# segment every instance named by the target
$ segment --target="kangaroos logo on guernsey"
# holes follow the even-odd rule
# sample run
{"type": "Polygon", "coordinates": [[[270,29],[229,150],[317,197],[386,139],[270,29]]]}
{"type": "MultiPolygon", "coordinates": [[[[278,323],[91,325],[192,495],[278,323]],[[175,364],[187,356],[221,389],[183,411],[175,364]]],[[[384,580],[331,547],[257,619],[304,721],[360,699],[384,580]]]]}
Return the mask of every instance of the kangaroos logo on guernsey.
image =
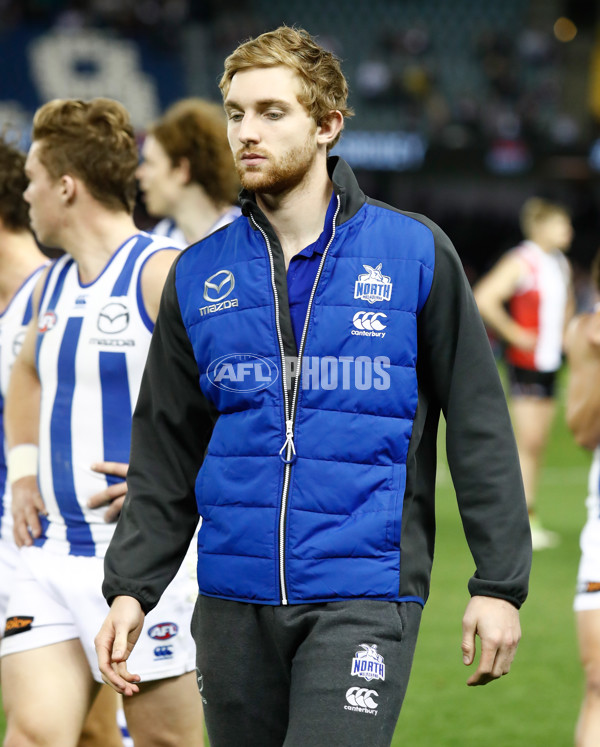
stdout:
{"type": "Polygon", "coordinates": [[[4,637],[7,637],[21,633],[31,629],[33,620],[33,616],[13,616],[6,619],[4,637]]]}
{"type": "Polygon", "coordinates": [[[382,263],[379,263],[376,268],[366,265],[362,265],[368,273],[359,275],[355,285],[354,298],[367,301],[372,304],[376,302],[389,301],[392,293],[393,285],[389,276],[383,275],[381,271],[382,263]]]}

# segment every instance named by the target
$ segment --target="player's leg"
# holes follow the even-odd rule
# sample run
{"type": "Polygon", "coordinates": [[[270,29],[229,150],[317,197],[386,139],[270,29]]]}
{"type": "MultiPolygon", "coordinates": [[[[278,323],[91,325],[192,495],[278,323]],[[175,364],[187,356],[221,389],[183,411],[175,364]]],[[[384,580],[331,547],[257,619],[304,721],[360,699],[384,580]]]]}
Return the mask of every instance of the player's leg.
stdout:
{"type": "Polygon", "coordinates": [[[124,699],[123,704],[128,728],[134,743],[148,747],[202,747],[204,731],[201,699],[196,682],[195,672],[190,672],[179,676],[140,684],[140,693],[124,699]]]}
{"type": "MultiPolygon", "coordinates": [[[[198,584],[184,565],[165,591],[158,604],[146,617],[143,629],[129,660],[129,669],[140,675],[143,684],[139,695],[124,699],[123,704],[128,728],[135,743],[150,747],[161,745],[184,745],[191,747],[202,745],[203,735],[203,722],[201,700],[195,681],[195,643],[189,631],[198,584]]],[[[103,574],[103,560],[99,558],[77,558],[68,562],[81,568],[74,576],[85,579],[85,586],[80,589],[73,585],[63,591],[75,621],[94,679],[101,682],[93,640],[106,615],[106,603],[101,593],[103,574]]]]}
{"type": "Polygon", "coordinates": [[[192,627],[197,646],[197,678],[203,701],[207,730],[211,747],[231,747],[238,744],[247,747],[281,747],[284,741],[288,723],[289,690],[291,666],[291,658],[280,654],[274,639],[274,608],[270,606],[242,603],[200,596],[196,605],[192,627]]]}
{"type": "Polygon", "coordinates": [[[588,747],[600,744],[600,520],[596,518],[594,510],[583,529],[580,537],[581,555],[577,579],[577,592],[574,600],[580,656],[584,673],[585,685],[584,694],[576,730],[576,747],[588,747]]]}
{"type": "Polygon", "coordinates": [[[576,747],[595,747],[600,744],[600,609],[590,609],[577,612],[577,627],[580,655],[585,677],[585,691],[576,730],[576,747]]]}
{"type": "Polygon", "coordinates": [[[512,399],[511,408],[513,421],[531,526],[533,549],[539,550],[555,546],[559,541],[558,535],[544,528],[541,524],[537,515],[536,502],[539,476],[556,409],[555,399],[548,397],[519,396],[512,399]]]}
{"type": "Polygon", "coordinates": [[[6,613],[11,590],[14,585],[14,575],[18,562],[19,552],[17,546],[12,542],[0,537],[0,640],[2,637],[6,619],[6,613]]]}
{"type": "Polygon", "coordinates": [[[307,632],[293,659],[289,724],[284,747],[302,747],[315,744],[343,746],[366,745],[373,747],[390,747],[408,683],[423,608],[416,603],[400,603],[353,600],[323,605],[304,605],[304,626],[307,632]]]}
{"type": "Polygon", "coordinates": [[[18,565],[14,575],[12,592],[8,603],[5,633],[1,643],[2,665],[2,691],[7,719],[7,745],[76,745],[86,714],[97,691],[71,615],[62,598],[56,594],[55,583],[61,578],[65,584],[76,584],[72,573],[64,573],[62,557],[53,555],[36,546],[20,549],[18,565]]]}
{"type": "Polygon", "coordinates": [[[515,397],[512,401],[512,410],[514,427],[519,453],[527,503],[529,510],[534,509],[540,468],[545,448],[547,444],[556,408],[555,399],[547,398],[525,397],[515,397]]]}
{"type": "Polygon", "coordinates": [[[98,688],[91,675],[86,657],[78,639],[6,655],[1,660],[3,705],[7,721],[7,727],[4,747],[57,747],[76,747],[87,712],[98,688]]]}
{"type": "Polygon", "coordinates": [[[99,689],[98,693],[94,700],[86,719],[78,743],[78,747],[122,747],[123,743],[121,730],[117,722],[117,711],[118,697],[116,692],[107,685],[102,685],[99,689]]]}

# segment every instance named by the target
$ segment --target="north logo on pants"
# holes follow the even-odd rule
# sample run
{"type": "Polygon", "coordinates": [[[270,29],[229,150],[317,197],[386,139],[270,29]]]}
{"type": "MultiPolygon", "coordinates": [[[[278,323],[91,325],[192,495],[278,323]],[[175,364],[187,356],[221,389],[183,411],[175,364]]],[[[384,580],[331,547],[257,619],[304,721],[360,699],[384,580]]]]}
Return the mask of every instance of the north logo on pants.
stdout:
{"type": "Polygon", "coordinates": [[[377,645],[373,644],[360,644],[363,650],[357,651],[352,661],[351,671],[351,675],[361,677],[368,681],[375,679],[385,680],[385,670],[384,657],[377,652],[377,645]]]}

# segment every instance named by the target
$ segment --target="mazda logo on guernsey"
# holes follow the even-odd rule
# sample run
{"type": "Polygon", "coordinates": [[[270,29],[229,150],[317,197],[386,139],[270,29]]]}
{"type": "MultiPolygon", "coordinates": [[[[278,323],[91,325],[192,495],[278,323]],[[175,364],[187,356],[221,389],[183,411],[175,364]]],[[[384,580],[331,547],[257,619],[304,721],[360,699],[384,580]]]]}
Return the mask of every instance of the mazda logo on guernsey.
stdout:
{"type": "Polygon", "coordinates": [[[97,327],[100,332],[107,334],[117,334],[124,331],[128,327],[130,318],[129,310],[124,304],[116,302],[112,302],[105,305],[100,311],[97,322],[97,327]]]}
{"type": "Polygon", "coordinates": [[[233,273],[227,270],[220,270],[205,281],[203,298],[207,301],[214,303],[221,301],[231,294],[235,286],[235,279],[233,273]]]}
{"type": "Polygon", "coordinates": [[[17,333],[13,339],[12,350],[14,357],[17,357],[22,347],[25,338],[26,332],[25,330],[21,330],[21,331],[17,333]]]}
{"type": "Polygon", "coordinates": [[[258,391],[269,387],[276,382],[279,376],[279,371],[276,365],[268,359],[254,354],[230,354],[221,357],[211,362],[206,372],[209,380],[216,387],[226,391],[243,392],[258,391]]]}

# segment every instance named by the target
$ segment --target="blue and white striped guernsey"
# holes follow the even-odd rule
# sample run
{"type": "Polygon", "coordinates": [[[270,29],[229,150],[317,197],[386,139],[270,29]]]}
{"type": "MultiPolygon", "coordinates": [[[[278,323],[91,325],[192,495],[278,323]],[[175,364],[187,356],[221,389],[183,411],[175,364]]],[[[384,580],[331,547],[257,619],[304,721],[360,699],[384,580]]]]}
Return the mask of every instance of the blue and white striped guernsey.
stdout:
{"type": "Polygon", "coordinates": [[[32,316],[32,293],[43,266],[29,276],[22,284],[5,309],[0,315],[0,540],[12,542],[12,518],[10,508],[10,489],[6,478],[7,474],[6,463],[6,446],[4,432],[4,400],[8,387],[10,373],[15,359],[21,347],[25,334],[25,330],[32,316]]]}
{"type": "Polygon", "coordinates": [[[88,286],[80,283],[76,261],[69,255],[62,256],[52,267],[44,288],[39,311],[36,363],[41,385],[39,476],[40,491],[49,515],[42,517],[43,534],[35,543],[57,553],[103,557],[116,525],[104,522],[105,507],[92,510],[86,506],[89,498],[120,478],[110,478],[92,471],[91,464],[100,461],[129,462],[131,420],[154,326],[145,309],[141,293],[140,274],[148,258],[157,251],[174,247],[171,240],[141,232],[128,239],[115,253],[99,277],[88,286]]]}

